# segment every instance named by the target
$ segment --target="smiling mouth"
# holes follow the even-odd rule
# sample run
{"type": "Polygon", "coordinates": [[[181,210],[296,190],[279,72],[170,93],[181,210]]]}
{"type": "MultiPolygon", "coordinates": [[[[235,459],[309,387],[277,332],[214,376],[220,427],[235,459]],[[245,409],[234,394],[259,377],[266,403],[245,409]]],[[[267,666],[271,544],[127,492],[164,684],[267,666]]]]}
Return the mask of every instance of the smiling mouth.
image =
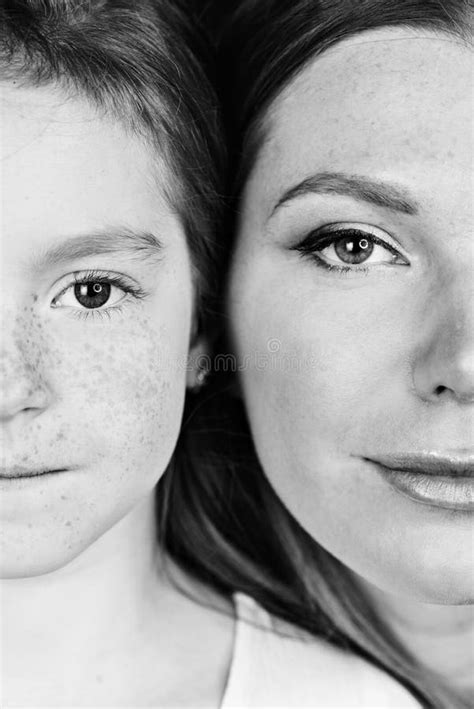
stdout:
{"type": "Polygon", "coordinates": [[[430,453],[428,454],[408,454],[378,457],[377,459],[365,458],[365,460],[375,466],[377,470],[388,484],[396,491],[416,502],[434,507],[465,512],[474,512],[474,455],[449,455],[430,453]]]}

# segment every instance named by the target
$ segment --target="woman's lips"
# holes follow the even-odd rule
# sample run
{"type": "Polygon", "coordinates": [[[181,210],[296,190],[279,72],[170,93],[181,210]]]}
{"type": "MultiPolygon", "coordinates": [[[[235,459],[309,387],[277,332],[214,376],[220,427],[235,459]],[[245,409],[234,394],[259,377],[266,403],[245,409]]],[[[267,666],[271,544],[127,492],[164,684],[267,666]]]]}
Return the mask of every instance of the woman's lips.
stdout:
{"type": "Polygon", "coordinates": [[[452,510],[474,512],[474,455],[453,453],[448,454],[434,453],[423,453],[421,454],[401,454],[380,456],[365,459],[375,465],[383,477],[396,491],[413,500],[422,504],[452,510]]]}

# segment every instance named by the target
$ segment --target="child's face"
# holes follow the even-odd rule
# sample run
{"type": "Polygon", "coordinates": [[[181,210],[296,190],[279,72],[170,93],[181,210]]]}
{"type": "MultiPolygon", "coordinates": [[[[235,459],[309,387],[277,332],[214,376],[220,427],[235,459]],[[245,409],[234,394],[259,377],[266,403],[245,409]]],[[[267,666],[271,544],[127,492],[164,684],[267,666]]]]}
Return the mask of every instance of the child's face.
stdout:
{"type": "Polygon", "coordinates": [[[1,258],[1,399],[0,564],[2,577],[29,576],[53,570],[69,562],[136,508],[151,492],[169,462],[179,432],[186,382],[186,362],[192,326],[193,288],[188,251],[182,227],[163,197],[169,177],[159,159],[113,120],[102,117],[82,99],[70,99],[54,88],[30,89],[5,86],[2,92],[2,142],[3,202],[1,258]],[[8,478],[20,474],[37,474],[46,471],[60,471],[36,477],[8,478]]]}

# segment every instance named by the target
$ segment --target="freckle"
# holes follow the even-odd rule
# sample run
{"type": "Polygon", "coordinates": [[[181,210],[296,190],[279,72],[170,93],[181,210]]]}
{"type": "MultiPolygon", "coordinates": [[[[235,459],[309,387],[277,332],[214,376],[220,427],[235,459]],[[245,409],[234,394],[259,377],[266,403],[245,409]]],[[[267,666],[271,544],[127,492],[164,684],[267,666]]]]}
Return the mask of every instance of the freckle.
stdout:
{"type": "Polygon", "coordinates": [[[63,495],[61,495],[61,500],[67,500],[67,496],[63,495]]]}
{"type": "Polygon", "coordinates": [[[67,521],[65,526],[69,527],[71,526],[71,522],[69,521],[67,521]]]}
{"type": "Polygon", "coordinates": [[[98,683],[102,683],[103,681],[103,676],[99,674],[96,676],[96,680],[98,683]]]}

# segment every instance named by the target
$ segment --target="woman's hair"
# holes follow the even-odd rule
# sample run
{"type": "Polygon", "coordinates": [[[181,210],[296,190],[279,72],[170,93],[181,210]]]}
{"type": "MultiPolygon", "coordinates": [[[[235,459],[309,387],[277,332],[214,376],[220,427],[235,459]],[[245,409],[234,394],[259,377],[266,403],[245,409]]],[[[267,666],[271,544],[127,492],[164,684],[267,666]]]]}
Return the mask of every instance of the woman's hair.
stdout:
{"type": "Polygon", "coordinates": [[[225,165],[225,151],[218,105],[213,87],[214,55],[191,0],[0,0],[0,74],[2,79],[19,85],[38,87],[50,85],[61,87],[69,97],[81,96],[100,111],[117,119],[125,128],[148,144],[165,164],[168,171],[167,200],[182,222],[192,257],[196,286],[199,323],[211,316],[213,309],[212,297],[220,271],[219,260],[222,251],[217,234],[222,208],[222,188],[225,165]]]}
{"type": "Polygon", "coordinates": [[[238,175],[237,183],[233,181],[233,195],[238,194],[251,169],[264,137],[266,115],[271,104],[286,86],[305,65],[340,41],[370,30],[393,27],[433,32],[470,42],[472,35],[472,11],[469,0],[228,0],[235,10],[226,13],[212,0],[209,5],[214,24],[218,26],[221,77],[220,86],[230,141],[236,161],[234,175],[238,175]]]}
{"type": "MultiPolygon", "coordinates": [[[[238,590],[253,596],[269,612],[335,644],[364,657],[396,678],[426,707],[441,709],[467,706],[403,648],[349,570],[307,534],[275,494],[260,466],[252,443],[246,416],[240,401],[232,395],[235,366],[222,339],[218,371],[214,373],[199,402],[192,402],[182,429],[182,441],[170,473],[163,481],[158,499],[161,539],[169,554],[190,572],[227,595],[238,590]]],[[[237,204],[240,189],[253,164],[264,135],[266,117],[276,96],[310,60],[342,39],[372,29],[394,26],[445,33],[465,40],[469,33],[469,6],[467,0],[245,0],[223,3],[207,1],[209,16],[218,37],[221,87],[234,166],[233,198],[237,204]]]]}

